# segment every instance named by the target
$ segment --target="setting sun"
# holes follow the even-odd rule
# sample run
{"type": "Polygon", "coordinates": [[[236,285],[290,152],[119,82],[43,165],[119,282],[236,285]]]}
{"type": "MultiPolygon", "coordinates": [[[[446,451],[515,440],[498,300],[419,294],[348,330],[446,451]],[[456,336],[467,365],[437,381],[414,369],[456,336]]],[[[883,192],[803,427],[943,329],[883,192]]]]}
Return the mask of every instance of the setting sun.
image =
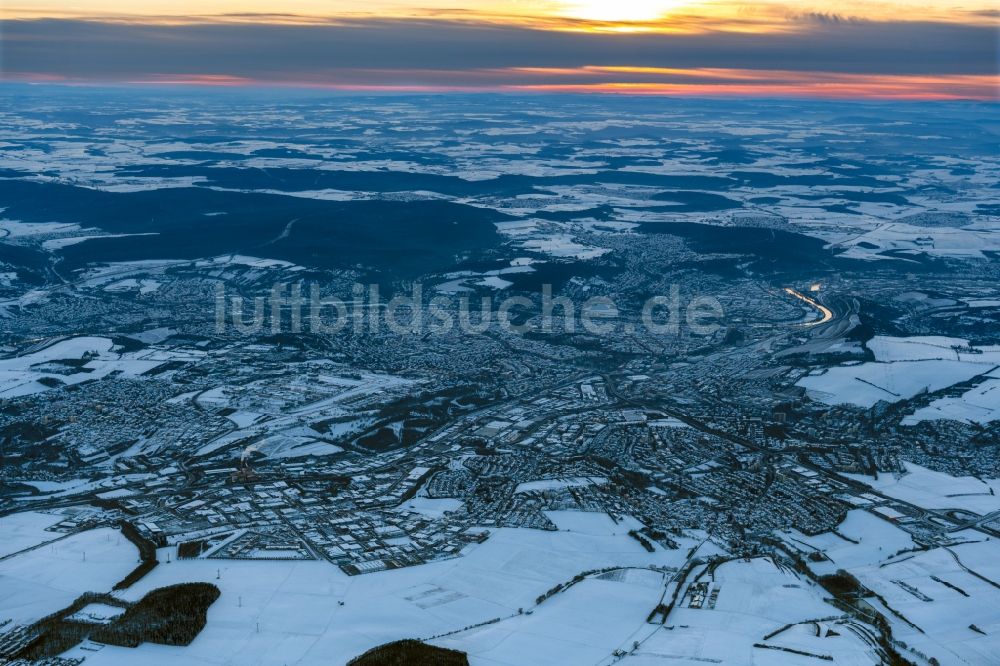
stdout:
{"type": "Polygon", "coordinates": [[[718,0],[373,0],[287,0],[149,0],[133,5],[116,0],[79,0],[70,5],[56,0],[19,0],[0,6],[0,79],[13,81],[108,82],[226,87],[270,86],[383,91],[472,90],[714,96],[757,95],[899,99],[995,99],[997,90],[995,17],[990,0],[843,0],[834,5],[825,0],[765,0],[753,3],[718,0]]]}
{"type": "Polygon", "coordinates": [[[567,17],[592,21],[613,22],[633,22],[654,21],[687,4],[682,0],[574,0],[566,3],[561,13],[567,17]]]}

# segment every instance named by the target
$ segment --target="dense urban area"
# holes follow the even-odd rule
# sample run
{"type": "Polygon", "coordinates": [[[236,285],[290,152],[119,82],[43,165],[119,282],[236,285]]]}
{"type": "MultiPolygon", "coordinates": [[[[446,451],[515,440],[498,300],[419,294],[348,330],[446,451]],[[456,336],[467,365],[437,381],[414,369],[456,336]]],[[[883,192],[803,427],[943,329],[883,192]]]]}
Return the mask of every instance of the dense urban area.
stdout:
{"type": "Polygon", "coordinates": [[[0,154],[0,533],[0,663],[121,664],[185,654],[190,663],[310,663],[325,653],[338,664],[400,638],[468,654],[473,663],[541,663],[557,650],[579,663],[661,663],[656,658],[734,663],[922,664],[992,664],[999,648],[1000,532],[1000,227],[995,136],[976,105],[945,106],[930,120],[916,110],[895,129],[858,111],[818,103],[722,122],[694,101],[665,114],[639,103],[630,120],[584,102],[524,103],[520,119],[478,108],[475,123],[448,105],[381,104],[374,118],[365,100],[342,109],[302,102],[309,129],[256,105],[230,117],[151,100],[132,125],[113,94],[105,110],[3,109],[0,154]],[[230,641],[234,662],[214,662],[196,650],[210,641],[230,641]],[[172,596],[199,600],[183,619],[172,596]],[[238,123],[254,138],[229,138],[238,123]],[[370,249],[385,234],[385,257],[370,249]]]}

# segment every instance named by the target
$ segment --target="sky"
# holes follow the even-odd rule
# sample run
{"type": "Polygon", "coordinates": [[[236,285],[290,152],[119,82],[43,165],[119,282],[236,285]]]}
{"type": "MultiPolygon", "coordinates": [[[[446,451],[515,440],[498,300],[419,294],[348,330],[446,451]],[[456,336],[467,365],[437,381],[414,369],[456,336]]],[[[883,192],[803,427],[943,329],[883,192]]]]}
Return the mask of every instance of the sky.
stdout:
{"type": "Polygon", "coordinates": [[[998,99],[998,11],[994,0],[775,1],[759,2],[660,0],[285,0],[5,0],[0,7],[0,79],[81,85],[112,84],[235,86],[298,86],[336,90],[402,92],[493,91],[715,96],[780,96],[849,99],[998,99]]]}

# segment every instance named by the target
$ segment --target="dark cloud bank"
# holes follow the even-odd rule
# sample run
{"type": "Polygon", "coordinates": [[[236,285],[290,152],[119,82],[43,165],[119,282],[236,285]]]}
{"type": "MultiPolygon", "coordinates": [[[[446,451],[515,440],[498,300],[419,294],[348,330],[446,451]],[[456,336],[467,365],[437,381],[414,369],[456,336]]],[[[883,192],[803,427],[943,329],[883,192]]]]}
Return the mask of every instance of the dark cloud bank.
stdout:
{"type": "Polygon", "coordinates": [[[4,77],[47,76],[94,80],[118,80],[175,75],[222,75],[263,80],[352,81],[358,70],[383,70],[378,82],[391,82],[394,77],[418,83],[424,75],[440,84],[440,75],[427,74],[436,70],[457,71],[456,84],[467,84],[460,71],[520,67],[572,68],[587,65],[687,68],[698,67],[789,70],[884,74],[995,74],[997,70],[997,31],[985,26],[914,22],[814,21],[803,23],[801,31],[781,34],[711,33],[688,35],[553,32],[506,26],[488,26],[446,21],[378,20],[332,25],[221,24],[159,25],[47,19],[6,21],[1,30],[0,63],[4,77]]]}

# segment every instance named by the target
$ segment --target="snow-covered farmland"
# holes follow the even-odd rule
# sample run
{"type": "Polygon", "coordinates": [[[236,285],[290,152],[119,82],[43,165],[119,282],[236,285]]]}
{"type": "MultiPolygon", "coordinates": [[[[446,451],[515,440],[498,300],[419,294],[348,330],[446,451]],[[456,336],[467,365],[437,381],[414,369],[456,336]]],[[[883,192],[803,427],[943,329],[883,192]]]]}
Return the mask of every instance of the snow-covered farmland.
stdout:
{"type": "Polygon", "coordinates": [[[967,340],[957,338],[941,336],[916,336],[905,338],[901,338],[886,336],[875,336],[866,343],[878,362],[929,360],[961,360],[958,351],[962,349],[969,350],[969,344],[967,340]]]}
{"type": "Polygon", "coordinates": [[[569,488],[584,487],[592,485],[604,485],[608,483],[608,479],[603,477],[574,477],[572,478],[552,479],[531,481],[522,483],[517,486],[515,493],[537,492],[568,489],[569,488]]]}
{"type": "Polygon", "coordinates": [[[0,533],[4,537],[0,541],[0,558],[11,554],[63,536],[61,533],[46,531],[47,528],[60,522],[65,517],[58,514],[28,511],[0,517],[0,533]]]}
{"type": "Polygon", "coordinates": [[[933,392],[973,378],[985,371],[982,365],[963,361],[927,360],[923,361],[901,361],[889,363],[874,362],[830,368],[817,374],[809,375],[799,380],[798,385],[805,388],[811,399],[828,404],[851,404],[866,408],[871,407],[880,401],[895,402],[911,398],[924,391],[933,392]]]}
{"type": "Polygon", "coordinates": [[[920,254],[956,258],[985,258],[984,253],[1000,249],[1000,231],[994,228],[950,228],[928,228],[899,223],[890,223],[882,225],[871,231],[834,246],[836,250],[845,249],[839,256],[860,259],[878,259],[882,253],[893,251],[900,254],[920,254]]]}
{"type": "Polygon", "coordinates": [[[891,622],[894,637],[926,655],[935,657],[942,665],[993,664],[1000,653],[1000,608],[996,603],[1000,574],[1000,541],[984,540],[894,557],[888,562],[856,568],[850,570],[864,585],[883,598],[884,602],[874,598],[869,601],[891,622]]]}
{"type": "Polygon", "coordinates": [[[69,617],[68,619],[78,622],[94,624],[104,624],[123,614],[126,608],[100,603],[90,603],[69,617]]]}
{"type": "Polygon", "coordinates": [[[865,476],[850,474],[848,476],[871,486],[883,494],[929,509],[961,509],[981,515],[985,515],[1000,509],[1000,480],[975,478],[970,476],[954,477],[944,473],[933,471],[912,463],[905,462],[906,473],[902,475],[880,474],[878,480],[865,476]]]}
{"type": "Polygon", "coordinates": [[[913,425],[925,420],[947,419],[975,423],[987,423],[1000,419],[1000,371],[993,371],[988,376],[992,379],[987,379],[958,396],[943,397],[935,400],[928,405],[918,409],[903,419],[902,425],[913,425]]]}
{"type": "Polygon", "coordinates": [[[100,379],[116,372],[127,377],[137,377],[173,359],[191,359],[197,352],[183,353],[152,348],[131,352],[117,352],[112,340],[102,337],[82,336],[59,341],[25,355],[0,360],[0,398],[9,398],[43,392],[55,386],[78,384],[82,382],[100,379]]]}
{"type": "Polygon", "coordinates": [[[439,518],[447,512],[457,511],[464,506],[464,501],[454,498],[438,498],[416,497],[405,502],[398,507],[398,511],[418,513],[430,517],[439,518]]]}
{"type": "Polygon", "coordinates": [[[909,534],[883,519],[865,510],[856,509],[849,512],[837,529],[837,533],[827,532],[813,536],[807,536],[793,529],[783,533],[783,537],[796,548],[807,552],[822,551],[828,559],[812,565],[813,570],[821,574],[831,574],[840,569],[852,569],[856,567],[875,565],[899,551],[911,549],[916,545],[909,534]]]}
{"type": "Polygon", "coordinates": [[[747,561],[733,561],[721,565],[710,578],[710,590],[719,590],[714,606],[692,607],[683,602],[672,612],[667,626],[637,635],[641,645],[621,662],[630,666],[652,666],[667,663],[709,663],[729,665],[831,663],[848,666],[869,666],[878,661],[870,645],[861,637],[867,631],[864,626],[844,618],[843,613],[824,601],[825,591],[809,581],[775,565],[768,557],[747,561]],[[774,648],[789,648],[806,652],[813,656],[789,653],[774,648]],[[797,625],[775,634],[787,624],[797,625]]]}
{"type": "Polygon", "coordinates": [[[136,548],[117,531],[109,528],[101,528],[76,534],[0,561],[0,621],[10,619],[16,624],[25,624],[33,622],[68,605],[81,594],[89,591],[106,592],[134,568],[138,558],[136,548]]]}
{"type": "MultiPolygon", "coordinates": [[[[901,642],[900,651],[916,663],[926,663],[931,656],[943,665],[994,664],[1000,648],[1000,611],[995,602],[1000,580],[1000,542],[972,529],[952,533],[952,544],[927,548],[914,542],[908,533],[893,523],[864,510],[856,509],[833,531],[811,537],[792,530],[781,533],[782,541],[805,556],[820,552],[824,559],[807,558],[809,568],[817,575],[831,574],[844,569],[876,596],[866,596],[864,600],[889,621],[894,639],[901,642]]],[[[899,478],[884,474],[877,480],[851,474],[855,479],[870,484],[881,493],[930,509],[942,510],[958,508],[986,515],[1000,506],[990,489],[1000,483],[965,477],[952,477],[907,463],[907,473],[899,478]]]]}
{"type": "MultiPolygon", "coordinates": [[[[89,666],[176,663],[193,664],[340,664],[376,645],[406,637],[429,638],[495,619],[516,617],[519,609],[531,609],[539,595],[587,570],[609,567],[681,567],[693,542],[685,539],[680,549],[650,553],[625,533],[611,535],[564,531],[555,532],[521,529],[496,529],[486,542],[469,546],[461,557],[408,568],[349,577],[328,563],[318,561],[272,562],[185,560],[160,565],[121,596],[133,601],[152,589],[183,581],[205,581],[219,586],[223,596],[209,608],[207,626],[188,648],[144,644],[138,650],[108,646],[95,653],[73,650],[67,655],[86,656],[89,666]]],[[[539,608],[552,604],[553,613],[538,611],[544,632],[554,632],[553,620],[580,636],[593,628],[585,615],[573,612],[577,601],[600,602],[606,628],[596,645],[612,647],[627,641],[657,603],[663,587],[652,570],[649,577],[636,578],[631,585],[617,582],[581,587],[582,597],[561,602],[556,594],[539,608]]],[[[579,514],[580,522],[607,520],[603,514],[579,514]]],[[[473,664],[492,663],[473,655],[473,664]]]]}
{"type": "Polygon", "coordinates": [[[909,399],[924,391],[934,392],[994,371],[1000,363],[1000,350],[994,347],[972,347],[963,339],[934,336],[903,338],[876,336],[866,343],[877,360],[859,364],[849,364],[825,369],[800,379],[796,384],[804,388],[811,399],[828,404],[851,404],[868,408],[880,401],[893,402],[909,399]]]}
{"type": "Polygon", "coordinates": [[[444,647],[460,650],[468,654],[471,664],[520,666],[527,663],[570,664],[603,664],[615,650],[631,647],[633,641],[647,636],[656,627],[646,623],[646,618],[659,601],[666,580],[663,573],[642,569],[627,569],[605,577],[588,578],[546,601],[529,615],[518,615],[501,622],[459,633],[433,642],[444,647]]]}

